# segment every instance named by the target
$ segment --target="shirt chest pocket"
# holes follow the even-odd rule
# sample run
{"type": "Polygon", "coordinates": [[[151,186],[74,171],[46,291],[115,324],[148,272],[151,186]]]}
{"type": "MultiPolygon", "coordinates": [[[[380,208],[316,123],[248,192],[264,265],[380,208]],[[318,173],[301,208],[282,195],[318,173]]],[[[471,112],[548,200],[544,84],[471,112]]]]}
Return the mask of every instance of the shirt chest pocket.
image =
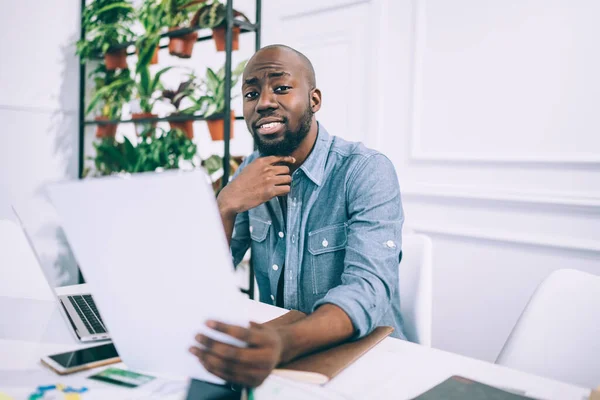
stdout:
{"type": "Polygon", "coordinates": [[[271,252],[270,245],[271,247],[270,238],[271,222],[251,217],[249,219],[249,227],[250,235],[252,240],[251,245],[251,250],[252,252],[254,265],[257,271],[266,271],[266,269],[269,264],[271,256],[271,252]]]}
{"type": "Polygon", "coordinates": [[[347,223],[342,223],[319,229],[308,233],[308,249],[310,254],[311,264],[311,276],[313,291],[314,294],[320,294],[325,293],[332,288],[341,284],[341,277],[344,267],[345,250],[347,242],[347,223]]]}

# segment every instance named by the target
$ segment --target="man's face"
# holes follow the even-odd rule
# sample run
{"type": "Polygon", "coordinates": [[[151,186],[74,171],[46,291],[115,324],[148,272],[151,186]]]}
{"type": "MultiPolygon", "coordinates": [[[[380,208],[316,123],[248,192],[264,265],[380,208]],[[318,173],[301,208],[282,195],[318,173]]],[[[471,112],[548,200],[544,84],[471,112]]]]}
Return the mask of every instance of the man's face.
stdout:
{"type": "Polygon", "coordinates": [[[246,123],[256,142],[259,152],[263,155],[288,155],[297,149],[310,130],[313,116],[310,97],[311,91],[305,74],[304,67],[298,57],[291,52],[280,49],[267,49],[255,56],[248,64],[244,72],[244,82],[242,88],[244,108],[243,112],[246,123]]]}

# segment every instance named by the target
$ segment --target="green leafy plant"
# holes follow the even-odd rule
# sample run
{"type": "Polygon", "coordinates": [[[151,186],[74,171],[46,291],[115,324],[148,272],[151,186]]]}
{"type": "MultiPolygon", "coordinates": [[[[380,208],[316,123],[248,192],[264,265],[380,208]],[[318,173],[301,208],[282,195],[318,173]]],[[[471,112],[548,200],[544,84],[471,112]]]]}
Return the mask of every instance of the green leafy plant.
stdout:
{"type": "Polygon", "coordinates": [[[179,130],[164,131],[158,136],[154,129],[151,135],[143,135],[134,143],[125,136],[122,143],[112,138],[105,138],[93,144],[96,151],[96,156],[91,158],[94,162],[97,175],[108,175],[122,172],[135,173],[149,171],[155,171],[159,169],[179,169],[182,162],[187,162],[194,166],[197,149],[196,145],[179,130]]]}
{"type": "Polygon", "coordinates": [[[144,67],[149,65],[154,54],[155,49],[159,45],[161,30],[167,26],[165,10],[161,6],[162,0],[144,0],[137,12],[137,18],[141,23],[144,30],[144,34],[140,36],[136,42],[136,48],[138,52],[138,58],[136,68],[136,74],[144,67]]]}
{"type": "MultiPolygon", "coordinates": [[[[226,22],[225,20],[226,16],[226,6],[222,3],[218,1],[212,1],[211,3],[207,4],[198,11],[198,25],[203,28],[213,28],[217,27],[224,26],[226,22]]],[[[233,14],[234,18],[241,17],[247,21],[249,21],[246,15],[245,15],[239,11],[234,9],[233,14]]]]}
{"type": "MultiPolygon", "coordinates": [[[[208,117],[223,114],[225,107],[225,69],[223,66],[215,73],[213,69],[207,67],[206,75],[200,86],[200,91],[204,94],[195,100],[197,107],[202,110],[204,117],[208,117]]],[[[231,88],[233,88],[237,83],[244,70],[247,61],[241,61],[232,72],[231,79],[231,88]]]]}
{"type": "Polygon", "coordinates": [[[97,109],[100,105],[100,115],[107,117],[110,119],[116,119],[120,118],[123,105],[130,100],[135,81],[131,78],[130,70],[107,71],[105,66],[101,64],[89,75],[93,77],[95,84],[95,91],[86,110],[86,115],[97,109]]]}
{"type": "MultiPolygon", "coordinates": [[[[213,189],[217,194],[220,189],[221,185],[222,173],[223,161],[222,157],[216,155],[212,155],[206,159],[202,160],[201,164],[205,169],[212,183],[213,189]]],[[[232,176],[239,167],[242,161],[242,157],[231,157],[229,161],[230,169],[230,176],[232,176]]]]}
{"type": "Polygon", "coordinates": [[[145,113],[151,113],[156,102],[161,99],[161,94],[164,89],[160,81],[161,76],[174,67],[165,67],[152,76],[149,66],[145,66],[138,71],[135,88],[135,97],[139,100],[141,111],[145,113]]]}
{"type": "Polygon", "coordinates": [[[198,25],[203,28],[211,28],[216,27],[220,25],[224,22],[226,14],[226,8],[223,4],[218,1],[214,1],[207,5],[200,10],[198,17],[198,25]]]}
{"type": "Polygon", "coordinates": [[[110,49],[118,45],[132,40],[134,35],[130,28],[135,18],[135,10],[130,0],[94,0],[87,5],[83,13],[82,20],[82,25],[86,32],[85,37],[77,42],[76,52],[80,57],[82,62],[99,55],[107,53],[110,49]]]}
{"type": "Polygon", "coordinates": [[[169,100],[172,105],[174,106],[175,110],[174,114],[182,114],[189,115],[193,114],[199,110],[201,106],[195,98],[194,96],[198,88],[196,81],[196,76],[190,72],[189,77],[186,81],[180,83],[176,90],[163,90],[162,94],[162,98],[169,100]],[[187,108],[181,109],[182,101],[187,98],[193,104],[187,108]]]}
{"type": "Polygon", "coordinates": [[[206,0],[161,0],[160,5],[161,11],[164,15],[164,21],[167,26],[172,27],[181,27],[187,25],[196,25],[199,11],[204,7],[206,0]]]}

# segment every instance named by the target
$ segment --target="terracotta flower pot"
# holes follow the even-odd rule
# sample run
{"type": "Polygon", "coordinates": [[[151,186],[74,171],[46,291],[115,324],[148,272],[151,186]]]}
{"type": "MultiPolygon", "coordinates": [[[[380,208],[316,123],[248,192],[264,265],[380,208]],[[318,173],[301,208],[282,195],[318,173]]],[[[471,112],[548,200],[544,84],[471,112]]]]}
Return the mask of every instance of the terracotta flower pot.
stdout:
{"type": "MultiPolygon", "coordinates": [[[[213,141],[224,140],[224,119],[207,119],[206,122],[207,122],[210,134],[213,141]]],[[[230,140],[234,138],[234,128],[235,114],[233,110],[231,112],[231,121],[230,140]]]]}
{"type": "MultiPolygon", "coordinates": [[[[157,121],[153,121],[155,122],[135,123],[136,130],[137,136],[141,136],[142,133],[150,128],[150,127],[154,129],[157,125],[157,121]]],[[[156,118],[159,116],[158,115],[151,113],[132,113],[132,119],[134,120],[138,119],[151,118],[156,118]]]]}
{"type": "Polygon", "coordinates": [[[110,51],[105,54],[104,57],[106,68],[107,70],[124,69],[128,69],[127,60],[127,52],[126,48],[124,48],[114,51],[110,51]]]}
{"type": "Polygon", "coordinates": [[[187,120],[183,121],[169,121],[169,122],[171,129],[179,129],[184,132],[184,133],[189,140],[193,139],[194,135],[193,124],[194,120],[187,120]]]}
{"type": "MultiPolygon", "coordinates": [[[[184,35],[171,37],[170,36],[169,47],[169,54],[182,58],[189,58],[191,57],[194,45],[198,37],[198,33],[195,31],[184,35]]],[[[181,29],[180,27],[173,27],[169,28],[169,32],[170,31],[181,29]]]]}
{"type": "MultiPolygon", "coordinates": [[[[117,124],[98,124],[96,127],[96,137],[99,138],[112,137],[114,138],[116,134],[117,124]]],[[[106,121],[110,119],[105,116],[98,116],[94,118],[97,121],[106,121]]]]}
{"type": "MultiPolygon", "coordinates": [[[[226,27],[217,27],[213,29],[212,35],[216,46],[217,51],[225,51],[226,43],[225,39],[226,35],[226,27]]],[[[232,39],[232,51],[239,50],[239,43],[240,27],[234,25],[232,33],[233,34],[232,39]]]]}
{"type": "MultiPolygon", "coordinates": [[[[150,65],[153,65],[158,64],[158,58],[159,50],[159,46],[157,45],[153,53],[150,63],[150,65]]],[[[139,52],[137,48],[136,49],[136,54],[140,55],[139,54],[139,52]]]]}

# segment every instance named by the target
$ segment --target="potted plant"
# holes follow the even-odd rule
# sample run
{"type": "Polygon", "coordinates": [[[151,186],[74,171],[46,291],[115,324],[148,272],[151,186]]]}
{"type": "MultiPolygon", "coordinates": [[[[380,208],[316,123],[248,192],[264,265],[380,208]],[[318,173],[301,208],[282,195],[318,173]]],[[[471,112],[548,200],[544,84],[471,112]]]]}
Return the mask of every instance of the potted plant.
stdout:
{"type": "MultiPolygon", "coordinates": [[[[164,20],[168,27],[169,32],[176,31],[187,27],[191,27],[196,25],[198,11],[203,7],[206,0],[161,0],[160,5],[164,14],[164,20]]],[[[174,35],[170,36],[169,49],[169,54],[182,58],[191,58],[193,48],[198,36],[198,32],[194,31],[189,33],[174,35]]]]}
{"type": "MultiPolygon", "coordinates": [[[[174,67],[165,67],[152,76],[149,66],[138,66],[134,91],[136,101],[132,108],[132,119],[137,119],[156,118],[159,116],[153,113],[153,109],[156,102],[160,99],[163,87],[160,81],[161,75],[168,71],[174,67]]],[[[156,128],[156,122],[148,123],[136,124],[136,130],[139,136],[150,127],[156,128]]]]}
{"type": "Polygon", "coordinates": [[[136,42],[136,50],[138,54],[138,65],[140,62],[144,65],[152,64],[158,64],[158,55],[160,35],[162,29],[165,25],[166,16],[163,7],[161,7],[161,0],[144,0],[137,13],[137,17],[144,29],[144,33],[136,42]]]}
{"type": "Polygon", "coordinates": [[[164,169],[172,169],[181,168],[185,162],[193,167],[197,166],[196,159],[197,146],[179,130],[170,130],[158,135],[154,133],[148,137],[138,138],[137,142],[132,142],[126,136],[121,143],[113,138],[104,138],[93,144],[96,151],[95,157],[90,157],[96,168],[96,175],[109,175],[123,172],[134,173],[164,169]]]}
{"type": "Polygon", "coordinates": [[[134,37],[130,27],[134,19],[134,8],[129,0],[93,0],[83,11],[82,24],[86,33],[84,38],[78,41],[76,53],[80,56],[82,62],[95,57],[100,54],[104,55],[105,62],[107,70],[127,69],[126,55],[126,44],[134,37]]]}
{"type": "MultiPolygon", "coordinates": [[[[95,84],[95,91],[85,112],[86,115],[97,109],[100,105],[100,114],[94,118],[97,121],[115,120],[120,119],[123,105],[130,100],[134,82],[128,69],[117,71],[108,71],[105,65],[100,64],[90,75],[93,76],[95,84]]],[[[96,137],[114,137],[118,123],[97,124],[96,137]]]]}
{"type": "MultiPolygon", "coordinates": [[[[207,68],[206,76],[201,85],[200,90],[203,94],[196,102],[202,111],[203,115],[206,119],[212,140],[224,140],[224,118],[225,100],[224,96],[225,92],[225,68],[221,67],[216,73],[211,68],[207,68]]],[[[231,89],[235,86],[245,67],[246,61],[241,61],[232,72],[231,81],[231,89]]],[[[235,113],[231,109],[231,124],[230,139],[233,139],[234,135],[233,125],[235,118],[235,113]]]]}
{"type": "MultiPolygon", "coordinates": [[[[181,116],[192,115],[201,108],[201,105],[195,100],[194,95],[197,89],[196,79],[195,75],[191,72],[189,79],[179,84],[178,88],[175,90],[163,90],[162,95],[163,98],[169,100],[175,109],[175,111],[169,115],[171,116],[181,116]],[[186,99],[193,104],[186,108],[181,108],[183,100],[186,99]]],[[[194,135],[192,119],[181,119],[183,120],[172,121],[168,121],[172,129],[179,129],[183,131],[189,139],[192,139],[194,135]]]]}
{"type": "MultiPolygon", "coordinates": [[[[211,181],[214,192],[217,194],[221,187],[221,183],[223,174],[223,160],[221,156],[216,155],[212,155],[204,160],[202,160],[201,164],[205,169],[211,181]]],[[[230,157],[229,166],[230,164],[230,178],[236,172],[238,168],[242,161],[242,157],[230,157]]]]}
{"type": "MultiPolygon", "coordinates": [[[[198,25],[203,28],[211,28],[213,33],[212,34],[217,51],[225,51],[226,23],[226,9],[225,5],[218,1],[214,1],[199,10],[198,25]]],[[[234,26],[232,30],[232,50],[239,50],[239,44],[240,26],[234,26]]],[[[249,22],[249,19],[242,13],[234,9],[233,12],[234,19],[239,17],[249,22]]]]}

